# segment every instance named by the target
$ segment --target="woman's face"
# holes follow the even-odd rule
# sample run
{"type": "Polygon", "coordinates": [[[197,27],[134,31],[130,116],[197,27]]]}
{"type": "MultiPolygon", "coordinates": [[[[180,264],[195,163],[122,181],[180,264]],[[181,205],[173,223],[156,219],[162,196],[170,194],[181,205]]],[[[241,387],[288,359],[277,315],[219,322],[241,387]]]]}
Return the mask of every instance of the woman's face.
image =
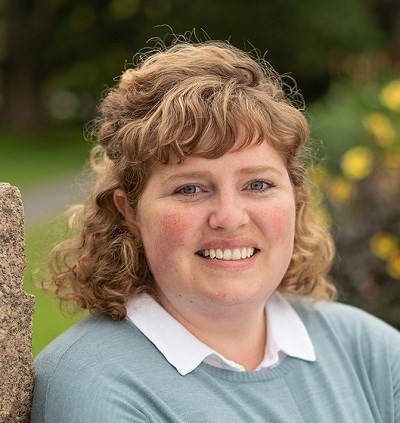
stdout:
{"type": "Polygon", "coordinates": [[[264,305],[267,298],[279,285],[289,265],[293,249],[295,218],[295,202],[293,189],[282,157],[265,142],[258,146],[252,146],[236,152],[229,152],[216,160],[190,156],[182,163],[156,164],[139,203],[135,223],[142,239],[149,265],[159,289],[161,303],[175,317],[189,310],[222,311],[227,307],[264,305]]]}

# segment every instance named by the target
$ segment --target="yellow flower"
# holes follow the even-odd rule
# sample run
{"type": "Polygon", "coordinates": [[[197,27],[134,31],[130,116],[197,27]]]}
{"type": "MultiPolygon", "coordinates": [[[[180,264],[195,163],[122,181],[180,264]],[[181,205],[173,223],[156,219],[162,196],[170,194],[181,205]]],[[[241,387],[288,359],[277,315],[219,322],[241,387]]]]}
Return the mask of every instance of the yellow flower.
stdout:
{"type": "Polygon", "coordinates": [[[328,189],[330,199],[334,202],[343,203],[347,202],[353,197],[354,193],[354,187],[350,182],[343,178],[339,177],[334,177],[330,182],[328,189]]]}
{"type": "Polygon", "coordinates": [[[380,113],[371,113],[365,117],[363,122],[364,126],[373,136],[376,143],[381,146],[384,147],[392,144],[394,140],[395,132],[392,125],[391,121],[384,115],[380,113]]]}
{"type": "Polygon", "coordinates": [[[399,239],[394,235],[390,233],[386,232],[378,232],[370,238],[369,247],[371,252],[376,256],[382,259],[387,260],[392,257],[396,254],[398,254],[399,248],[398,250],[399,239]]]}
{"type": "Polygon", "coordinates": [[[387,273],[392,277],[395,279],[399,279],[400,281],[400,253],[399,253],[395,255],[391,257],[391,258],[387,264],[387,273]]]}
{"type": "Polygon", "coordinates": [[[373,154],[369,148],[365,147],[354,147],[349,150],[342,156],[341,163],[341,167],[344,174],[348,179],[355,180],[360,180],[365,178],[371,173],[373,166],[373,154]]]}
{"type": "Polygon", "coordinates": [[[380,100],[382,104],[386,107],[391,110],[400,112],[400,79],[389,82],[381,91],[380,96],[380,100]]]}

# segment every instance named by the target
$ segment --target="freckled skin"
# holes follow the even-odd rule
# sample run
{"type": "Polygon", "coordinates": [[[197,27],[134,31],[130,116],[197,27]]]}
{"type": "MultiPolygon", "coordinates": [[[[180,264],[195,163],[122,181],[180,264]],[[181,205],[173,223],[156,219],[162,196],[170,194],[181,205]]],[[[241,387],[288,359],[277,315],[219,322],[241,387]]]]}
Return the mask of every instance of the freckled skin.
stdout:
{"type": "Polygon", "coordinates": [[[157,253],[151,256],[152,258],[150,264],[153,272],[161,275],[176,270],[177,272],[179,268],[174,266],[166,257],[169,251],[183,248],[185,244],[182,241],[189,228],[187,222],[181,220],[179,213],[168,213],[163,216],[161,216],[157,226],[154,226],[151,235],[152,239],[158,239],[157,253]],[[163,229],[159,233],[159,228],[163,229]]]}
{"type": "Polygon", "coordinates": [[[216,160],[190,156],[182,163],[173,162],[166,165],[156,164],[139,203],[135,222],[142,238],[148,260],[159,289],[162,304],[174,317],[183,316],[189,320],[192,313],[213,315],[237,307],[262,307],[268,297],[280,283],[289,265],[293,248],[295,217],[295,205],[293,189],[283,161],[279,154],[265,142],[258,146],[253,146],[237,152],[229,152],[216,160]],[[249,259],[233,261],[212,260],[200,257],[196,252],[208,248],[219,248],[222,243],[224,248],[247,247],[256,247],[257,253],[249,259]],[[256,181],[266,181],[275,185],[260,193],[250,184],[256,181]],[[188,195],[181,187],[194,186],[196,193],[188,195]]]}

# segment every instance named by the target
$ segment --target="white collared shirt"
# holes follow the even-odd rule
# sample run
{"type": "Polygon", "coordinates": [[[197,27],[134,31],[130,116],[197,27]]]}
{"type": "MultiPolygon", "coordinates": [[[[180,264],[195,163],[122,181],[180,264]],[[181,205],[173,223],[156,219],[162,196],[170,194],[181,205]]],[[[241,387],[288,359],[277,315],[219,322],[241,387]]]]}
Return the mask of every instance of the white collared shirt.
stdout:
{"type": "MultiPolygon", "coordinates": [[[[185,327],[174,318],[156,301],[148,293],[127,301],[127,318],[136,325],[141,332],[153,343],[166,359],[181,375],[185,375],[192,371],[202,362],[221,368],[237,371],[246,371],[243,366],[227,359],[192,335],[185,327]]],[[[267,338],[264,358],[255,371],[275,367],[281,363],[287,355],[309,361],[315,361],[316,357],[314,349],[307,331],[302,321],[288,301],[280,294],[276,292],[266,301],[267,338]]]]}

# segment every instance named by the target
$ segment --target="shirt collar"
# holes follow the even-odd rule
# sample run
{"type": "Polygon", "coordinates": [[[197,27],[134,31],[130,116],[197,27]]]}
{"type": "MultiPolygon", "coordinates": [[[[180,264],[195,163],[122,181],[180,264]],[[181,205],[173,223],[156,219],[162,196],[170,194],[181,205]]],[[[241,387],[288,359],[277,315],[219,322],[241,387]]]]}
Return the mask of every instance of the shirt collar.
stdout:
{"type": "MultiPolygon", "coordinates": [[[[227,359],[200,341],[175,319],[156,301],[149,294],[143,294],[127,301],[127,318],[135,324],[138,328],[157,348],[171,365],[175,367],[181,375],[185,375],[192,371],[203,361],[224,363],[224,367],[234,370],[245,370],[242,366],[227,359]]],[[[287,355],[309,361],[316,361],[315,353],[308,333],[302,321],[293,308],[283,296],[276,292],[266,302],[267,330],[267,346],[264,359],[257,370],[273,366],[279,359],[279,354],[287,355]]]]}
{"type": "Polygon", "coordinates": [[[274,356],[281,352],[289,356],[309,361],[315,361],[316,357],[314,348],[307,330],[304,324],[294,309],[286,299],[280,293],[276,292],[268,299],[266,305],[267,327],[267,342],[265,355],[261,366],[268,366],[268,364],[274,356]]]}

